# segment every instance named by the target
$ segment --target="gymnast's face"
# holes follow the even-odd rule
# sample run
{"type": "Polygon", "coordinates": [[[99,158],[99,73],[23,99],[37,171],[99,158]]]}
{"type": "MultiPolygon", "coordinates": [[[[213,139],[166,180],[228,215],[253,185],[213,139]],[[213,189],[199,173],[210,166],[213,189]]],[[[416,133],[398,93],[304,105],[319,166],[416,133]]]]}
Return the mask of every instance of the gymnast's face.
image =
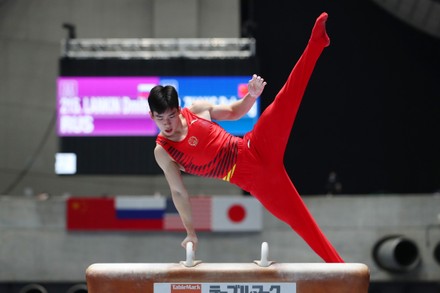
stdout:
{"type": "Polygon", "coordinates": [[[180,113],[180,108],[171,108],[173,109],[168,109],[164,112],[162,113],[158,113],[154,111],[149,113],[155,122],[161,133],[163,135],[166,137],[171,137],[179,130],[181,126],[180,113]]]}

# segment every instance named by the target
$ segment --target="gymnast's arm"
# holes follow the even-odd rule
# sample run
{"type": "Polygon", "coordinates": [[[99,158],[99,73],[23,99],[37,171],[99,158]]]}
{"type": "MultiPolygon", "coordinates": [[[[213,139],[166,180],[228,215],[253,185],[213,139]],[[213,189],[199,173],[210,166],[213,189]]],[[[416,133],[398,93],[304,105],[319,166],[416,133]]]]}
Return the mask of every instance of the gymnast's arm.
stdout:
{"type": "Polygon", "coordinates": [[[187,242],[193,242],[193,248],[196,250],[198,242],[197,236],[193,224],[192,214],[189,197],[186,187],[185,187],[181,176],[181,172],[178,164],[172,160],[168,154],[162,146],[156,145],[154,152],[155,157],[158,164],[163,171],[170,188],[173,201],[182,221],[187,233],[187,236],[181,244],[184,249],[186,246],[187,242]]]}
{"type": "Polygon", "coordinates": [[[208,102],[204,101],[197,102],[190,106],[190,110],[194,113],[204,118],[211,120],[211,119],[218,120],[235,120],[239,119],[247,113],[251,108],[254,104],[256,100],[261,94],[265,87],[266,83],[263,78],[254,74],[252,78],[248,84],[248,93],[241,99],[229,105],[214,105],[208,102]]]}

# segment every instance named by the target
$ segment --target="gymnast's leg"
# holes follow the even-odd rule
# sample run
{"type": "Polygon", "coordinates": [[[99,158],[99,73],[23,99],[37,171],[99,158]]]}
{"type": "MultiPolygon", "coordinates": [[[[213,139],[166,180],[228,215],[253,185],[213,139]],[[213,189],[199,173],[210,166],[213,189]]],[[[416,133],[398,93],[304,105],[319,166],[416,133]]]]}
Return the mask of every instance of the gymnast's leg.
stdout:
{"type": "Polygon", "coordinates": [[[296,190],[284,168],[283,160],[285,148],[303,95],[315,65],[324,48],[329,45],[329,39],[325,30],[325,23],[328,15],[324,12],[316,21],[308,44],[304,52],[290,74],[288,79],[274,101],[263,113],[250,136],[250,149],[260,160],[260,171],[254,180],[251,194],[258,198],[268,210],[283,221],[287,223],[308,243],[313,250],[327,262],[344,262],[318,226],[296,190]]]}
{"type": "Polygon", "coordinates": [[[300,235],[309,246],[325,261],[331,263],[339,263],[344,262],[330,242],[323,233],[307,208],[305,204],[294,186],[285,170],[281,170],[273,168],[268,168],[266,174],[262,174],[261,178],[256,178],[257,184],[252,193],[253,196],[260,200],[267,210],[281,220],[290,225],[293,230],[300,235]]]}
{"type": "Polygon", "coordinates": [[[325,26],[328,15],[323,12],[316,20],[310,39],[303,53],[291,72],[286,82],[271,104],[264,111],[253,129],[251,136],[251,143],[257,146],[263,146],[257,151],[264,157],[269,157],[271,162],[279,163],[283,161],[284,153],[296,115],[309,80],[316,63],[324,48],[329,45],[330,41],[327,35],[325,26]],[[270,144],[270,148],[266,147],[270,144]]]}

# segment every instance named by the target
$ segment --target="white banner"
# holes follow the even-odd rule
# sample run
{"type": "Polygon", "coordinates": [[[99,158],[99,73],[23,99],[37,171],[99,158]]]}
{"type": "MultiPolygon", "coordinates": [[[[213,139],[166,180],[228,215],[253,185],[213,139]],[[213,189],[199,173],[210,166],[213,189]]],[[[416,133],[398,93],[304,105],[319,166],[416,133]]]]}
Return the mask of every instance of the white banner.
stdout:
{"type": "Polygon", "coordinates": [[[296,293],[296,283],[275,283],[269,282],[253,283],[255,282],[247,283],[235,283],[227,282],[225,283],[154,283],[154,293],[296,293]]]}

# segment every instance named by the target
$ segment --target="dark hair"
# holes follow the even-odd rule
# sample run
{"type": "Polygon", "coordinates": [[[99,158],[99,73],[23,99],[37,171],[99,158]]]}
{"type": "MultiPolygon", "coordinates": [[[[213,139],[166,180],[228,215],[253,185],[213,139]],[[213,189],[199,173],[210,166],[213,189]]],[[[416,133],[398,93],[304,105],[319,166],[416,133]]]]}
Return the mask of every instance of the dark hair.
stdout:
{"type": "Polygon", "coordinates": [[[169,85],[165,86],[157,85],[151,89],[148,99],[149,106],[151,112],[156,112],[159,114],[165,113],[164,112],[169,109],[179,108],[179,103],[177,91],[174,87],[169,85]]]}

